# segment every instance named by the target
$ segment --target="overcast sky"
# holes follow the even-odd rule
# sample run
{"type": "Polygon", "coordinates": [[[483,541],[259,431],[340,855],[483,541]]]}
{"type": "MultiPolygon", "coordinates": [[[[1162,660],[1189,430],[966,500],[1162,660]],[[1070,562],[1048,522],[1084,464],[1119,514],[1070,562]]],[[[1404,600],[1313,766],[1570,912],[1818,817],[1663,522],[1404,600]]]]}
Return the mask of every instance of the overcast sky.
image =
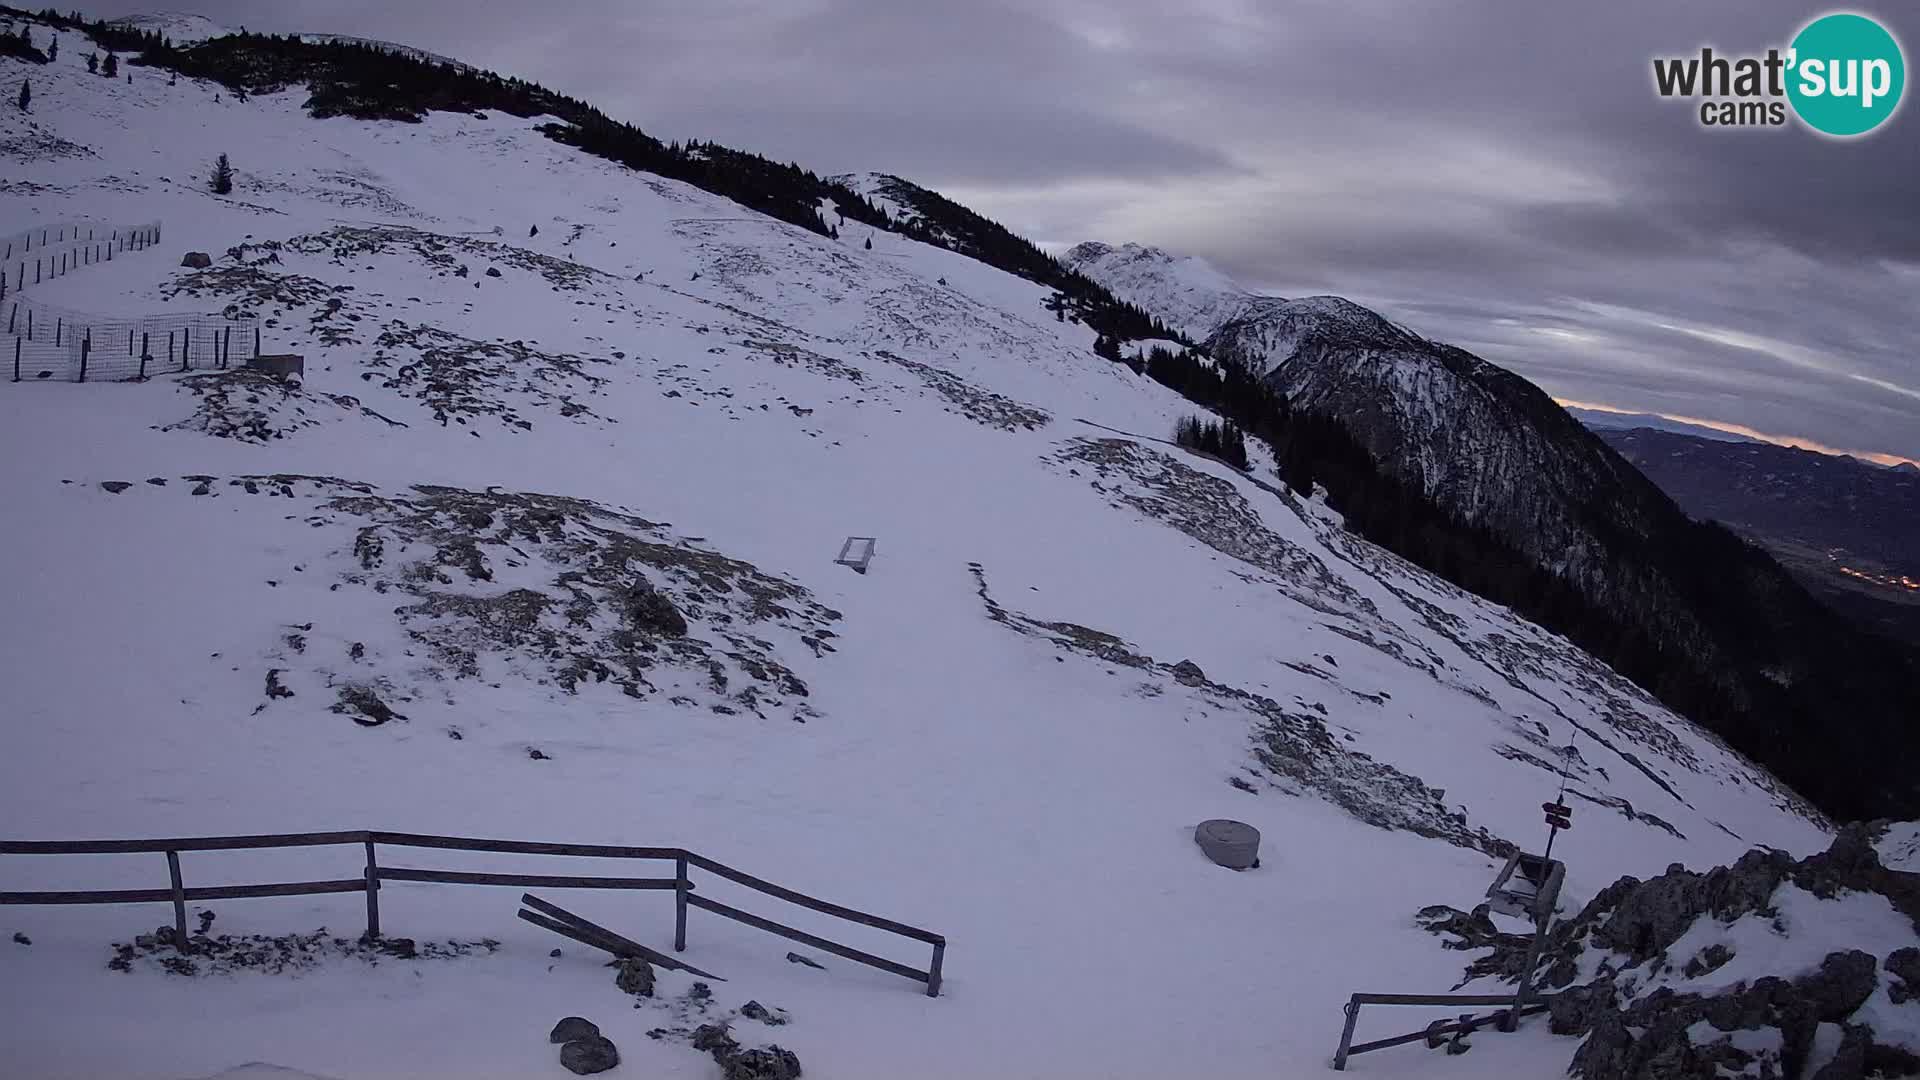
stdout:
{"type": "MultiPolygon", "coordinates": [[[[1523,373],[1562,400],[1704,420],[1828,448],[1920,459],[1920,121],[1911,102],[1874,136],[1840,143],[1796,127],[1723,132],[1702,128],[1692,106],[1653,95],[1651,57],[1783,46],[1821,7],[1764,0],[1716,3],[1627,0],[1603,4],[1504,2],[1030,0],[1005,6],[961,0],[783,0],[779,2],[583,0],[199,0],[202,14],[256,30],[333,32],[398,40],[568,91],[664,139],[709,138],[830,172],[890,171],[939,190],[1046,244],[1137,241],[1206,257],[1254,289],[1286,295],[1334,291],[1523,373]]],[[[1915,59],[1920,8],[1874,2],[1848,5],[1888,24],[1915,59]]],[[[153,8],[111,0],[87,7],[112,16],[153,8]]]]}

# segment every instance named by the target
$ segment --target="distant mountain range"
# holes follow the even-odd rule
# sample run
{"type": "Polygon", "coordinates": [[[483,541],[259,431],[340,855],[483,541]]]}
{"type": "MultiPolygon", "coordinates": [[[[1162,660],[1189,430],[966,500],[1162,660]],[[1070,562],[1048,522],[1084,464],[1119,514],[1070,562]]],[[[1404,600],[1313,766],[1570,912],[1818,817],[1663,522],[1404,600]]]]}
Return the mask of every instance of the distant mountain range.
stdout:
{"type": "Polygon", "coordinates": [[[1890,469],[1851,458],[1755,441],[1733,442],[1647,428],[1597,431],[1600,436],[1696,517],[1723,522],[1764,546],[1825,601],[1882,631],[1920,644],[1920,488],[1920,470],[1908,464],[1890,469]]]}
{"type": "Polygon", "coordinates": [[[1699,438],[1738,443],[1758,443],[1762,441],[1748,436],[1700,424],[1695,424],[1652,413],[1619,412],[1575,406],[1566,406],[1566,411],[1588,428],[1597,432],[1620,430],[1648,429],[1694,436],[1699,438]]]}

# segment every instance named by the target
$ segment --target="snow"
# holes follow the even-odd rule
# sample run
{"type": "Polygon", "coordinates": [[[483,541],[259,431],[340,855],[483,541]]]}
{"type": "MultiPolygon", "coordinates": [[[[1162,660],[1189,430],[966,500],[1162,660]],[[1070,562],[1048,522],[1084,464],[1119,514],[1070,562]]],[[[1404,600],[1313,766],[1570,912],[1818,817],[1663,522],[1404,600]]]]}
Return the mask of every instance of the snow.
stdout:
{"type": "MultiPolygon", "coordinates": [[[[1335,746],[1419,776],[1473,826],[1531,845],[1555,777],[1536,762],[1573,737],[1584,755],[1575,786],[1672,824],[1579,802],[1579,831],[1562,840],[1570,905],[1624,874],[1726,862],[1758,842],[1805,854],[1827,840],[1759,770],[1558,639],[1348,536],[1320,509],[1156,441],[1195,406],[1093,354],[1091,330],[1051,318],[1045,288],[893,234],[826,240],[688,187],[578,155],[514,118],[435,114],[419,125],[308,119],[303,89],[237,102],[210,84],[87,77],[77,47],[35,77],[35,113],[0,115],[0,138],[93,151],[10,162],[0,228],[71,219],[165,220],[163,247],[30,289],[31,297],[80,311],[216,310],[232,296],[167,297],[181,252],[296,238],[374,224],[457,238],[458,278],[397,231],[361,254],[288,244],[268,271],[314,278],[344,301],[340,323],[314,322],[320,305],[281,305],[266,347],[306,354],[305,425],[258,444],[168,428],[198,407],[179,382],[0,385],[0,490],[10,523],[0,667],[11,723],[0,775],[5,836],[42,839],[370,828],[580,842],[683,845],[782,884],[947,935],[944,996],[828,956],[824,973],[784,962],[789,942],[694,912],[688,961],[718,972],[716,1016],[751,998],[792,1012],[791,1026],[735,1032],[790,1047],[820,1076],[1295,1076],[1324,1068],[1350,991],[1445,989],[1461,966],[1410,918],[1421,905],[1476,901],[1496,867],[1482,852],[1364,823],[1314,789],[1269,776],[1251,755],[1259,721],[1243,706],[995,622],[980,594],[1027,618],[1107,631],[1159,665],[1192,658],[1212,680],[1325,722],[1335,746]],[[481,678],[431,678],[392,596],[353,583],[355,528],[326,516],[322,493],[248,495],[226,478],[278,473],[341,477],[395,497],[417,484],[556,493],[627,509],[679,538],[794,582],[842,615],[830,654],[769,631],[768,648],[806,682],[813,713],[724,714],[591,684],[566,694],[531,655],[486,654],[481,678]],[[503,365],[474,391],[532,424],[524,432],[487,413],[440,420],[396,371],[415,352],[376,341],[395,322],[582,359],[581,376],[538,359],[503,365]],[[327,708],[356,641],[405,698],[405,720],[365,729],[327,708]],[[1247,820],[1265,835],[1261,869],[1238,875],[1209,865],[1190,839],[1196,821],[1247,820]],[[1174,526],[1165,482],[1245,511],[1210,542],[1174,526]],[[1070,454],[1104,438],[1146,465],[1103,475],[1070,454]],[[879,555],[865,577],[831,561],[847,535],[877,536],[879,555]],[[239,173],[231,199],[204,191],[207,162],[226,151],[239,173]],[[327,401],[344,394],[404,428],[327,401]],[[270,667],[296,696],[263,696],[270,667]],[[202,497],[184,476],[220,477],[202,497]]],[[[665,1006],[632,1009],[595,958],[514,918],[511,890],[393,883],[381,892],[388,934],[501,941],[494,956],[197,979],[106,971],[107,948],[168,918],[165,906],[11,907],[4,917],[32,946],[0,945],[0,1073],[45,1077],[560,1075],[545,1030],[570,1012],[599,1022],[636,1075],[710,1076],[712,1063],[682,1044],[645,1038],[665,1006]]],[[[1533,1027],[1477,1040],[1471,1063],[1394,1050],[1355,1063],[1373,1075],[1559,1075],[1571,1046],[1533,1027]]],[[[185,855],[188,884],[355,876],[355,848],[185,855]]],[[[358,931],[362,896],[218,902],[216,932],[358,931]]],[[[4,858],[9,889],[161,886],[159,857],[4,858]]],[[[556,900],[658,948],[669,941],[671,906],[659,895],[550,891],[556,900]]],[[[715,898],[917,965],[924,949],[703,878],[715,898]]],[[[534,859],[393,852],[402,866],[555,869],[534,859]]],[[[1431,1016],[1376,1009],[1361,1037],[1416,1028],[1431,1016]]],[[[476,595],[541,581],[531,563],[468,590],[476,595]]],[[[683,994],[690,979],[663,972],[662,996],[683,994]]]]}
{"type": "Polygon", "coordinates": [[[1920,872],[1920,822],[1897,822],[1891,824],[1877,842],[1876,847],[1882,864],[1891,869],[1909,872],[1920,872]]]}
{"type": "Polygon", "coordinates": [[[1748,914],[1728,924],[1703,914],[1666,952],[1667,968],[1660,974],[1639,984],[1634,997],[1642,997],[1663,986],[1709,995],[1770,975],[1788,979],[1817,970],[1828,954],[1911,937],[1912,923],[1879,894],[1848,894],[1825,900],[1789,882],[1777,888],[1770,902],[1777,915],[1748,914]],[[1725,945],[1734,955],[1717,969],[1688,979],[1682,970],[1687,962],[1714,943],[1725,945]]]}

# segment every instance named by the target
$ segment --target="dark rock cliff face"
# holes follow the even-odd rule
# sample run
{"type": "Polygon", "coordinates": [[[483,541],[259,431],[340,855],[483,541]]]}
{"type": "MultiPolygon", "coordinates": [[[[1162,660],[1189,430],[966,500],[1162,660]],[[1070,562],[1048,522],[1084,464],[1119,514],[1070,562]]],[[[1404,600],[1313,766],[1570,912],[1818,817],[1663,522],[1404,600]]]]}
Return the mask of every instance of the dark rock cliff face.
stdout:
{"type": "Polygon", "coordinates": [[[1389,473],[1468,527],[1484,529],[1527,561],[1572,585],[1586,611],[1532,616],[1573,637],[1677,710],[1718,733],[1838,818],[1920,814],[1920,783],[1891,764],[1920,740],[1904,717],[1920,706],[1920,658],[1863,633],[1815,600],[1774,559],[1722,528],[1694,522],[1660,489],[1529,381],[1456,347],[1428,340],[1355,303],[1335,297],[1284,299],[1245,293],[1204,265],[1150,249],[1087,244],[1069,251],[1066,262],[1195,337],[1215,356],[1259,374],[1300,412],[1334,418],[1389,473]]]}

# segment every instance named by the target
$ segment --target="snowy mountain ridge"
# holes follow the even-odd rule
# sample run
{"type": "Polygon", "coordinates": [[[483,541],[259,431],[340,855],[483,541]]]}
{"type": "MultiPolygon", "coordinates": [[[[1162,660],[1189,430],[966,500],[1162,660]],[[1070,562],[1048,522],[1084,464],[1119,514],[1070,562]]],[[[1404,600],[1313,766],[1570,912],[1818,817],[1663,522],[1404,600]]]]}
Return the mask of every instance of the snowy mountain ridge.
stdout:
{"type": "MultiPolygon", "coordinates": [[[[1537,808],[1567,773],[1579,831],[1563,839],[1570,910],[1622,875],[1731,862],[1756,844],[1807,856],[1830,843],[1828,824],[1782,783],[1569,643],[1356,538],[1323,503],[1290,495],[1265,459],[1245,474],[1165,441],[1192,403],[1092,352],[1094,330],[1054,316],[1050,288],[893,232],[828,237],[551,140],[535,118],[433,111],[417,123],[311,117],[304,87],[238,100],[221,85],[133,67],[134,83],[91,77],[74,48],[48,66],[0,63],[35,80],[34,110],[0,112],[0,221],[164,220],[165,245],[28,287],[26,298],[80,312],[219,312],[305,362],[302,380],[203,368],[130,383],[0,383],[0,490],[18,527],[3,586],[12,600],[0,670],[12,722],[0,772],[9,838],[124,837],[372,827],[558,841],[689,845],[796,889],[935,929],[950,940],[943,997],[828,956],[824,972],[784,960],[789,942],[696,915],[686,958],[729,978],[702,991],[673,971],[645,1002],[618,993],[596,959],[513,919],[509,894],[401,881],[382,890],[387,933],[495,945],[436,959],[318,961],[294,983],[258,971],[188,979],[145,961],[109,971],[109,944],[146,932],[160,907],[6,908],[25,944],[0,952],[0,1063],[22,1076],[207,1076],[258,1061],[339,1077],[558,1075],[544,1032],[560,1014],[593,1016],[636,1072],[707,1076],[708,1059],[660,1031],[728,1017],[742,1041],[779,1040],[819,1076],[1265,1076],[1321,1069],[1352,988],[1445,989],[1461,965],[1413,920],[1425,905],[1474,905],[1506,851],[1541,842],[1537,808]],[[1192,826],[1213,816],[1245,820],[1265,833],[1262,867],[1236,875],[1198,854],[1192,826]],[[878,538],[867,574],[832,563],[848,535],[878,538]],[[207,162],[225,152],[237,171],[231,196],[206,189],[207,162]],[[792,1014],[776,1032],[744,1016],[749,999],[792,1014]]],[[[1413,1049],[1366,1062],[1384,1073],[1557,1075],[1576,1046],[1536,1025],[1438,1065],[1413,1049]]],[[[270,935],[356,927],[363,899],[351,894],[214,903],[220,932],[270,935]]],[[[189,853],[190,882],[305,880],[357,873],[358,852],[189,853]]],[[[157,888],[146,859],[4,859],[9,889],[157,888]]],[[[663,949],[668,907],[623,893],[555,893],[581,913],[663,949]]],[[[896,942],[801,910],[795,925],[884,955],[896,942]]],[[[530,873],[529,860],[501,855],[465,865],[530,873]]],[[[765,910],[720,882],[713,898],[765,910]]]]}
{"type": "Polygon", "coordinates": [[[1530,569],[1571,594],[1566,602],[1527,609],[1601,653],[1615,666],[1774,769],[1830,811],[1853,817],[1909,816],[1920,802],[1920,785],[1891,764],[1916,737],[1906,718],[1920,703],[1920,654],[1887,644],[1816,601],[1770,556],[1689,519],[1667,495],[1533,384],[1464,350],[1425,338],[1353,302],[1331,296],[1292,300],[1250,295],[1199,264],[1150,249],[1094,245],[1072,248],[1066,263],[1164,320],[1185,322],[1210,355],[1257,375],[1297,411],[1332,419],[1381,470],[1449,519],[1456,549],[1491,546],[1471,535],[1475,529],[1516,553],[1475,587],[1523,608],[1539,594],[1534,584],[1511,584],[1530,569]]]}

